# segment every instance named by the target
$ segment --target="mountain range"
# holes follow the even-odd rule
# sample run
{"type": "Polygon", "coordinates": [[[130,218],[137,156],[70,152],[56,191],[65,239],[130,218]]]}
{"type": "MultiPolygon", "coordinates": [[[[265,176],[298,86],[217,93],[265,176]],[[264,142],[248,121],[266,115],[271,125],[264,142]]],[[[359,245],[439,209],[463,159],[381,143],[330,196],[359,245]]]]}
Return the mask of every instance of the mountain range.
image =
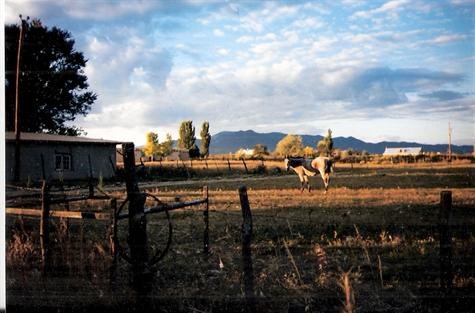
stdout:
{"type": "MultiPolygon", "coordinates": [[[[216,154],[233,153],[242,148],[252,149],[256,144],[262,144],[268,147],[268,151],[273,151],[280,140],[288,134],[278,132],[262,133],[258,133],[252,130],[244,131],[222,131],[212,136],[210,148],[210,154],[216,154]]],[[[350,136],[350,137],[333,137],[334,148],[345,150],[350,148],[357,151],[365,151],[375,154],[382,154],[386,147],[422,147],[423,151],[428,152],[438,152],[445,153],[448,149],[448,144],[423,144],[415,142],[404,142],[386,141],[375,143],[369,143],[350,136]]],[[[324,138],[319,135],[301,135],[304,146],[316,147],[317,142],[324,138]]],[[[452,145],[452,151],[456,153],[471,153],[473,150],[473,146],[467,145],[452,145]]],[[[199,139],[196,144],[199,146],[199,139]]]]}

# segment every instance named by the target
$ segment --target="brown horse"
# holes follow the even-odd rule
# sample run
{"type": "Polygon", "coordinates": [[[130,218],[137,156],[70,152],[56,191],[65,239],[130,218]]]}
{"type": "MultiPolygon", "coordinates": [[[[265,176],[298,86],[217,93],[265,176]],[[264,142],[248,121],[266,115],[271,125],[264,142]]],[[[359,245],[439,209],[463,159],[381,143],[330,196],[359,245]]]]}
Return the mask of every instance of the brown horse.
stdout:
{"type": "Polygon", "coordinates": [[[306,185],[309,192],[310,192],[311,188],[309,183],[308,176],[315,176],[319,172],[323,180],[325,188],[325,193],[327,192],[330,180],[330,174],[333,170],[334,163],[332,159],[328,157],[318,157],[312,160],[308,160],[303,158],[285,158],[284,163],[287,171],[290,169],[294,170],[298,175],[301,182],[301,191],[303,191],[306,185]]]}

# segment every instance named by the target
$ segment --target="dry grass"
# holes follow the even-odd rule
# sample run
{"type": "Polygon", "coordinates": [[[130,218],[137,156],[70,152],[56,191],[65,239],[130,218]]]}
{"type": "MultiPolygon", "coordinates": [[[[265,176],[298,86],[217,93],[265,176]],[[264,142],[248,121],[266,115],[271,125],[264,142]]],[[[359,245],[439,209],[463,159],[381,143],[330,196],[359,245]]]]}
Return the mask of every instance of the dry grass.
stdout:
{"type": "MultiPolygon", "coordinates": [[[[244,178],[234,181],[207,181],[210,188],[210,221],[211,255],[202,254],[203,213],[195,208],[171,212],[174,231],[172,248],[160,265],[153,286],[141,296],[128,286],[129,272],[126,261],[119,262],[119,274],[114,288],[109,282],[108,225],[94,222],[79,223],[71,221],[68,230],[57,221],[54,225],[56,274],[44,277],[38,274],[38,240],[35,234],[37,223],[30,219],[21,224],[17,220],[8,218],[7,257],[7,286],[8,304],[18,310],[41,306],[85,309],[99,306],[122,312],[126,307],[149,308],[164,312],[171,311],[194,312],[241,311],[244,300],[241,257],[240,228],[242,222],[237,187],[246,183],[253,216],[254,229],[252,249],[257,310],[271,312],[305,312],[326,311],[367,312],[380,311],[403,312],[437,310],[439,290],[437,220],[440,191],[448,187],[453,191],[454,294],[461,312],[470,299],[464,296],[474,291],[475,273],[472,263],[475,258],[474,214],[475,196],[472,167],[431,169],[410,168],[379,171],[364,169],[337,172],[332,187],[325,196],[321,190],[302,193],[297,189],[296,176],[285,176],[259,180],[244,178]]],[[[185,184],[148,186],[148,191],[158,195],[163,201],[172,202],[178,197],[183,201],[200,198],[202,182],[191,182],[185,184]]],[[[149,216],[149,240],[156,246],[162,245],[159,226],[163,224],[163,215],[149,216]]],[[[121,241],[125,245],[127,226],[124,220],[121,241]]]]}

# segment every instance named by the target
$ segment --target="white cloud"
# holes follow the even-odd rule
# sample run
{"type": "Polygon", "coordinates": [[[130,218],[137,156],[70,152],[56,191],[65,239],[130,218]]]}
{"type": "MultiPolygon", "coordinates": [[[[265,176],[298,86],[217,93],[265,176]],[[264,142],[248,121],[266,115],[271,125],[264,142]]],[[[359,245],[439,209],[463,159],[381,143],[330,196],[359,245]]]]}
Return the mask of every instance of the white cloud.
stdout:
{"type": "Polygon", "coordinates": [[[450,0],[450,3],[456,6],[470,6],[475,5],[475,0],[450,0]]]}
{"type": "Polygon", "coordinates": [[[342,0],[342,4],[352,6],[360,6],[364,5],[367,1],[365,0],[342,0]]]}
{"type": "Polygon", "coordinates": [[[390,0],[381,6],[377,8],[371,10],[363,11],[358,11],[354,13],[351,17],[351,19],[362,18],[370,18],[374,16],[374,15],[391,13],[393,14],[403,9],[405,5],[409,3],[411,1],[407,0],[390,0]]]}
{"type": "Polygon", "coordinates": [[[223,31],[218,29],[214,29],[213,32],[214,36],[220,37],[224,36],[224,32],[223,31]]]}
{"type": "Polygon", "coordinates": [[[449,43],[454,42],[465,40],[469,37],[467,35],[457,34],[445,34],[436,37],[426,42],[433,44],[439,44],[441,45],[449,43]]]}
{"type": "Polygon", "coordinates": [[[70,1],[64,0],[58,1],[6,0],[6,22],[16,22],[18,14],[30,15],[32,17],[47,18],[53,16],[59,17],[62,16],[67,16],[71,18],[89,20],[91,19],[100,21],[105,20],[110,20],[124,15],[135,14],[143,14],[162,5],[159,1],[149,0],[121,1],[70,1]]]}
{"type": "Polygon", "coordinates": [[[217,51],[219,55],[225,56],[229,55],[229,51],[230,52],[228,49],[220,48],[222,49],[218,49],[218,51],[217,51]]]}
{"type": "Polygon", "coordinates": [[[305,29],[312,28],[320,28],[324,26],[326,24],[314,17],[308,17],[304,19],[298,19],[291,25],[298,28],[307,28],[305,29]]]}
{"type": "Polygon", "coordinates": [[[24,18],[28,16],[35,18],[41,15],[44,11],[44,7],[41,2],[33,2],[29,0],[20,0],[16,1],[8,0],[5,3],[5,23],[9,24],[12,23],[18,24],[20,20],[19,19],[19,14],[22,14],[24,18]]]}

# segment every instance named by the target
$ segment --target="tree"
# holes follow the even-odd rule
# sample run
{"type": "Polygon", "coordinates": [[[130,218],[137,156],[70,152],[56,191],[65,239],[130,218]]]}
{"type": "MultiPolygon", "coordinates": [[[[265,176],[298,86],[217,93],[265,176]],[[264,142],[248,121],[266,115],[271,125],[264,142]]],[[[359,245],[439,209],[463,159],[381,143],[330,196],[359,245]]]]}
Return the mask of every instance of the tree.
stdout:
{"type": "Polygon", "coordinates": [[[153,132],[148,132],[146,135],[146,143],[144,148],[144,152],[145,156],[154,158],[160,151],[159,151],[160,146],[159,145],[158,134],[153,132]]]}
{"type": "Polygon", "coordinates": [[[330,156],[333,150],[333,144],[332,133],[331,129],[328,129],[327,135],[321,140],[317,143],[317,151],[318,151],[320,155],[330,156]]]}
{"type": "Polygon", "coordinates": [[[260,144],[256,144],[253,149],[253,157],[256,158],[261,158],[261,159],[265,156],[269,155],[268,149],[266,145],[260,144]]]}
{"type": "Polygon", "coordinates": [[[301,136],[288,134],[287,136],[286,136],[281,140],[277,143],[275,153],[282,156],[297,156],[302,155],[303,149],[303,145],[301,136]]]}
{"type": "Polygon", "coordinates": [[[166,140],[161,144],[160,145],[160,155],[162,156],[166,156],[171,154],[172,152],[173,143],[171,135],[168,132],[166,135],[166,140]]]}
{"type": "MultiPolygon", "coordinates": [[[[21,131],[30,132],[40,132],[71,135],[80,135],[84,130],[66,123],[74,120],[79,114],[84,116],[90,111],[92,103],[98,98],[96,94],[88,90],[87,78],[84,72],[86,61],[82,53],[75,50],[74,46],[75,42],[70,33],[56,27],[50,29],[42,25],[41,20],[35,19],[31,21],[23,21],[24,40],[20,52],[19,107],[19,118],[21,131]]],[[[13,24],[5,26],[5,79],[5,108],[6,130],[13,131],[15,127],[15,108],[16,68],[20,27],[13,24]]]]}
{"type": "Polygon", "coordinates": [[[202,126],[201,133],[200,131],[201,141],[201,155],[203,158],[207,158],[209,154],[209,148],[211,140],[211,136],[209,132],[209,122],[205,121],[202,126]]]}
{"type": "Polygon", "coordinates": [[[310,146],[306,146],[303,150],[304,156],[307,157],[313,157],[314,155],[314,149],[311,147],[310,146]]]}
{"type": "Polygon", "coordinates": [[[196,139],[195,134],[195,127],[192,125],[192,121],[183,121],[180,126],[179,132],[178,147],[182,149],[191,149],[194,147],[196,139]]]}
{"type": "Polygon", "coordinates": [[[200,157],[200,150],[196,144],[194,144],[189,150],[189,156],[191,159],[195,159],[200,157]]]}

